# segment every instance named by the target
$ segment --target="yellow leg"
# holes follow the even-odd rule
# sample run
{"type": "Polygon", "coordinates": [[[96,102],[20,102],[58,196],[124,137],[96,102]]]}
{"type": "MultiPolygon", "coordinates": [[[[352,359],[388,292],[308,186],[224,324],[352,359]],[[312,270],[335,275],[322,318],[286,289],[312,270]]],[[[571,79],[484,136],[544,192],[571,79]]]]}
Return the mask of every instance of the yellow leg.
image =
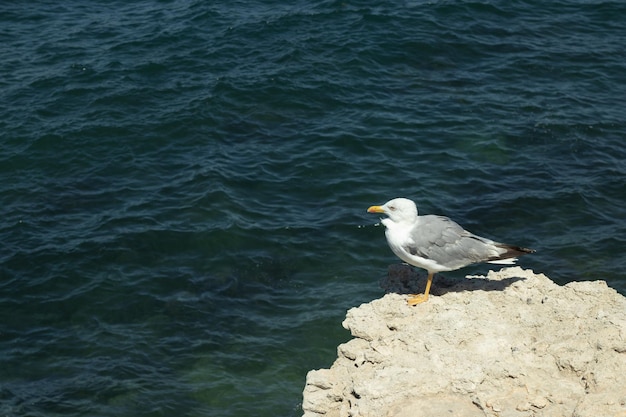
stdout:
{"type": "Polygon", "coordinates": [[[425,290],[426,291],[422,294],[415,295],[407,300],[407,303],[412,306],[422,303],[428,300],[430,289],[432,282],[434,273],[430,272],[428,274],[427,282],[425,290]]]}

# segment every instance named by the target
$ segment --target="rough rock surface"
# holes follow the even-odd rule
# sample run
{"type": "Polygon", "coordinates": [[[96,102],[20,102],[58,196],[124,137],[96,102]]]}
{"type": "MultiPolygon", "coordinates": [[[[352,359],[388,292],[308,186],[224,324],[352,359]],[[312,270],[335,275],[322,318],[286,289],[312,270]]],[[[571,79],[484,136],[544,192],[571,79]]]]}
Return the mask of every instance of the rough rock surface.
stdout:
{"type": "Polygon", "coordinates": [[[423,289],[425,280],[404,264],[390,267],[389,276],[382,285],[389,292],[382,298],[349,310],[343,325],[354,338],[338,347],[338,358],[330,369],[313,370],[308,373],[303,398],[304,417],[350,417],[489,416],[516,417],[535,416],[626,417],[626,298],[607,286],[604,281],[574,282],[560,287],[544,275],[516,267],[489,273],[487,277],[451,281],[436,275],[431,298],[426,303],[411,307],[406,304],[407,293],[423,289]]]}

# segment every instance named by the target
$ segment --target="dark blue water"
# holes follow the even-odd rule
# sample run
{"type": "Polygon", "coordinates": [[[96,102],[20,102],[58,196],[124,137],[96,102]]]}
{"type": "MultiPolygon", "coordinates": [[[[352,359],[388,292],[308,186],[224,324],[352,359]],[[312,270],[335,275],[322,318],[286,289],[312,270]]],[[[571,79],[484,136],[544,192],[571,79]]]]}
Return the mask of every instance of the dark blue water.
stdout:
{"type": "MultiPolygon", "coordinates": [[[[298,416],[306,371],[331,365],[337,345],[350,337],[340,324],[347,309],[383,295],[378,282],[395,259],[367,207],[401,195],[416,200],[421,212],[448,215],[475,233],[538,250],[520,261],[523,266],[546,274],[559,283],[600,279],[626,294],[624,247],[626,243],[626,110],[626,3],[601,1],[377,2],[360,1],[216,2],[173,0],[124,2],[38,1],[0,6],[0,416],[298,416]]],[[[494,266],[481,265],[445,274],[462,279],[467,273],[485,273],[494,266]]]]}

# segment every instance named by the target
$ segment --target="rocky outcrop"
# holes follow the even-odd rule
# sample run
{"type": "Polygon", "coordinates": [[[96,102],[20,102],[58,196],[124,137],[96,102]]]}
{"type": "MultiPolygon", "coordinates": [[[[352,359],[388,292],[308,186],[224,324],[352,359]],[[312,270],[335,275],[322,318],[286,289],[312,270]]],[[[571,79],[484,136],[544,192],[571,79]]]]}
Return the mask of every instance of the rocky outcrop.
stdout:
{"type": "Polygon", "coordinates": [[[483,416],[520,417],[533,416],[626,417],[626,298],[607,286],[604,281],[574,282],[560,287],[544,275],[516,267],[489,273],[487,277],[451,281],[436,275],[431,298],[425,303],[410,308],[406,303],[407,293],[423,289],[424,284],[407,265],[390,266],[389,276],[382,284],[389,291],[384,297],[349,310],[343,325],[354,338],[338,347],[338,357],[330,369],[313,370],[308,373],[303,398],[304,417],[356,417],[483,416]]]}

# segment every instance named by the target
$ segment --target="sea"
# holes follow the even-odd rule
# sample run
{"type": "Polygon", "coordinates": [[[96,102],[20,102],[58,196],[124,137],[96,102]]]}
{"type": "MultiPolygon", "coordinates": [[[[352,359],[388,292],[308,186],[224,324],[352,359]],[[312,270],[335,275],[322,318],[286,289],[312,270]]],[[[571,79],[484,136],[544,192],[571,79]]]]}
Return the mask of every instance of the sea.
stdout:
{"type": "MultiPolygon", "coordinates": [[[[537,250],[519,259],[519,266],[545,274],[561,286],[573,281],[601,280],[626,295],[626,2],[597,0],[513,1],[230,0],[226,1],[174,0],[35,0],[0,4],[0,417],[79,416],[299,417],[307,371],[332,366],[338,345],[351,338],[341,324],[347,310],[385,295],[380,285],[390,266],[402,262],[388,249],[378,215],[367,214],[367,208],[399,196],[415,200],[421,213],[446,215],[476,234],[537,250]]],[[[485,274],[498,265],[482,264],[442,274],[461,281],[469,274],[485,274]]]]}

